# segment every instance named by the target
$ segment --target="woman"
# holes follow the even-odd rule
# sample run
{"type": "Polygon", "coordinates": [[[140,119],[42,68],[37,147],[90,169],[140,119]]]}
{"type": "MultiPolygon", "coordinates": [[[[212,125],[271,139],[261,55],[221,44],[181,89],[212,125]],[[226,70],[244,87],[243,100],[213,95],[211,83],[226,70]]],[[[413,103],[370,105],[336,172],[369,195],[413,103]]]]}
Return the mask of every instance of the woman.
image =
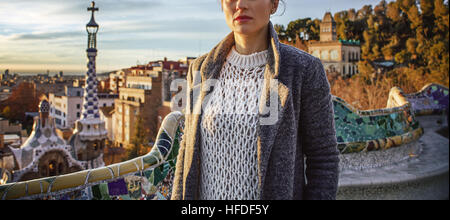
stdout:
{"type": "Polygon", "coordinates": [[[320,60],[296,48],[280,43],[269,17],[277,11],[279,0],[222,0],[221,2],[226,21],[232,32],[207,54],[198,58],[191,64],[187,77],[188,90],[185,117],[185,131],[178,155],[172,195],[172,199],[319,199],[335,199],[338,180],[338,154],[334,126],[333,106],[328,82],[320,60]]]}

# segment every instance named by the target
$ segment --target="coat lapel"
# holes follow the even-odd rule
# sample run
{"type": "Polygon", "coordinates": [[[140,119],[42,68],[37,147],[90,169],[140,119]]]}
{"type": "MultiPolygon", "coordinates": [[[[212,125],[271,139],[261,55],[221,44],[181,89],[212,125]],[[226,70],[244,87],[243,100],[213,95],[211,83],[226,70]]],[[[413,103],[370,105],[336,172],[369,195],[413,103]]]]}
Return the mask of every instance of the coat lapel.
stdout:
{"type": "MultiPolygon", "coordinates": [[[[264,178],[266,173],[272,146],[278,131],[279,122],[282,117],[284,106],[289,93],[289,88],[284,84],[277,80],[279,74],[280,64],[279,40],[271,22],[269,22],[269,28],[270,38],[268,63],[265,69],[263,87],[261,91],[259,111],[260,122],[257,129],[258,137],[257,143],[258,161],[258,173],[261,193],[263,188],[264,178]],[[274,109],[273,104],[275,102],[277,111],[273,111],[274,109]],[[272,95],[272,108],[271,105],[271,93],[272,95]]],[[[209,81],[211,84],[205,84],[209,79],[218,79],[219,74],[228,54],[235,42],[233,32],[232,32],[208,53],[200,68],[201,81],[196,79],[200,79],[198,75],[194,76],[193,88],[198,88],[199,96],[193,100],[193,111],[198,113],[192,115],[191,139],[190,143],[198,145],[201,141],[197,141],[201,138],[200,125],[200,119],[203,113],[202,103],[206,104],[205,97],[213,91],[213,87],[216,81],[209,81]]],[[[194,150],[189,152],[193,155],[185,155],[189,158],[194,158],[194,151],[199,152],[199,146],[194,146],[194,150]]]]}

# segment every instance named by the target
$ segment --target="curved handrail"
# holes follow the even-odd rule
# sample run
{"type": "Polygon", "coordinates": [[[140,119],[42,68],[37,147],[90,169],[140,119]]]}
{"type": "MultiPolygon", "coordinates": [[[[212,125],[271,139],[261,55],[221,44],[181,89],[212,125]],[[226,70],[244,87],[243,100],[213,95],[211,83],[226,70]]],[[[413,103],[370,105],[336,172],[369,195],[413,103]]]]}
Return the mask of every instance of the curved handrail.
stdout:
{"type": "Polygon", "coordinates": [[[0,198],[3,200],[40,197],[48,195],[54,195],[68,191],[75,190],[83,188],[107,181],[112,181],[125,176],[157,167],[168,161],[169,157],[176,158],[177,152],[172,152],[173,148],[172,146],[176,137],[180,122],[184,117],[181,112],[171,112],[164,120],[158,133],[155,145],[148,154],[123,162],[107,166],[94,169],[81,171],[64,175],[43,178],[26,181],[0,185],[0,198]]]}

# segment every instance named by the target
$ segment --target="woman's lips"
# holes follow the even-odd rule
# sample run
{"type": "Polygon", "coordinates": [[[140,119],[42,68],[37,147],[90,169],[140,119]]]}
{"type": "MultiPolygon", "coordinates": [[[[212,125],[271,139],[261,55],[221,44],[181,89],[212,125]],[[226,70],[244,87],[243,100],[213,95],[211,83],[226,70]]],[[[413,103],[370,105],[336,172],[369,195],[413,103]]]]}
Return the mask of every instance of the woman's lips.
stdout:
{"type": "Polygon", "coordinates": [[[240,22],[245,22],[250,20],[254,18],[247,16],[239,16],[237,17],[233,20],[240,22]]]}

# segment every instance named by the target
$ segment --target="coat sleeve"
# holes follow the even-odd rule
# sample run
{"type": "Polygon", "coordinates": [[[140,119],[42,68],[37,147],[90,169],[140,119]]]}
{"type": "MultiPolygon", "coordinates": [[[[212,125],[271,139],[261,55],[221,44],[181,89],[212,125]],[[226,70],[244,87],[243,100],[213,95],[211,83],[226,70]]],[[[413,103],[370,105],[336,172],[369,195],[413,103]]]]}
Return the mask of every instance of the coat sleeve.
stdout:
{"type": "MultiPolygon", "coordinates": [[[[176,164],[172,190],[171,200],[180,200],[184,199],[183,192],[183,175],[184,165],[186,141],[187,130],[185,130],[181,140],[176,164]]],[[[192,63],[189,68],[188,73],[186,79],[187,86],[186,97],[186,108],[190,108],[190,92],[192,73],[192,63]]],[[[188,123],[189,119],[187,114],[186,116],[187,111],[188,112],[185,108],[185,125],[184,128],[188,130],[188,123]]]]}
{"type": "Polygon", "coordinates": [[[179,152],[177,158],[175,173],[173,183],[172,191],[171,200],[179,200],[183,199],[183,172],[184,166],[183,168],[184,162],[184,155],[185,145],[185,141],[184,137],[180,143],[180,145],[179,152]]]}
{"type": "Polygon", "coordinates": [[[314,57],[308,71],[303,75],[303,79],[301,95],[301,106],[299,131],[304,153],[306,157],[306,186],[304,190],[304,198],[314,200],[332,200],[336,198],[338,183],[339,161],[339,152],[337,149],[337,145],[332,98],[330,91],[330,86],[328,81],[321,61],[314,57]]]}

